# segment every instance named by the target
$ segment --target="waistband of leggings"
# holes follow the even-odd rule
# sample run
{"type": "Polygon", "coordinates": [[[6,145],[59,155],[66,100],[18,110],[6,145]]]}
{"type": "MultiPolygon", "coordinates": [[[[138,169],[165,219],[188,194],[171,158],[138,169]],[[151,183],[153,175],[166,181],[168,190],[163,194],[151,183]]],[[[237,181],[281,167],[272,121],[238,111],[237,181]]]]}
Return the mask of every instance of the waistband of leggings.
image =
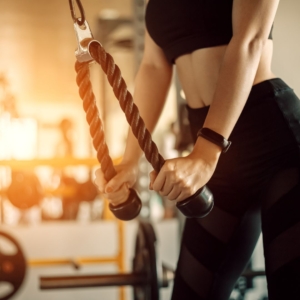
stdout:
{"type": "Polygon", "coordinates": [[[259,83],[254,85],[251,90],[247,102],[253,100],[265,98],[269,96],[273,96],[277,94],[276,93],[288,90],[292,90],[291,89],[281,78],[274,78],[259,83]]]}
{"type": "MultiPolygon", "coordinates": [[[[244,109],[250,108],[251,106],[259,101],[263,101],[264,99],[275,96],[279,92],[291,90],[291,89],[282,79],[278,78],[274,78],[259,83],[254,85],[251,90],[244,109]]],[[[197,122],[200,119],[205,119],[207,113],[209,109],[209,106],[198,108],[192,108],[187,105],[186,106],[188,113],[189,120],[193,123],[193,120],[197,122]]]]}

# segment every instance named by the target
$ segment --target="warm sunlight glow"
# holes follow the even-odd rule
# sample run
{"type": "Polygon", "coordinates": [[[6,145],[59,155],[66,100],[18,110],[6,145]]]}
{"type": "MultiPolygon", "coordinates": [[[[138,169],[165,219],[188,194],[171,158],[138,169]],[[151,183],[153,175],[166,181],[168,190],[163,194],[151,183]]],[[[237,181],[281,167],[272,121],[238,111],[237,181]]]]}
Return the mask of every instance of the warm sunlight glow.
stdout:
{"type": "Polygon", "coordinates": [[[35,119],[29,118],[24,118],[12,119],[8,114],[0,118],[0,159],[32,159],[36,157],[37,151],[37,123],[35,119]]]}

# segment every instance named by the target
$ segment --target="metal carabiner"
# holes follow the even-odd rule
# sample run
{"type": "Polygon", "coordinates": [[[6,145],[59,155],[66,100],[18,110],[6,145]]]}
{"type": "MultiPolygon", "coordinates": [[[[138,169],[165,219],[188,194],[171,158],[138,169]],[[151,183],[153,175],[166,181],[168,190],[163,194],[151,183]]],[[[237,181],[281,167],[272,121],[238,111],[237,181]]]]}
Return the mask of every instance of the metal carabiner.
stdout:
{"type": "Polygon", "coordinates": [[[101,45],[99,42],[94,39],[88,24],[86,20],[83,25],[85,26],[81,26],[76,22],[74,22],[74,28],[78,44],[78,48],[75,52],[76,57],[79,62],[87,62],[92,61],[94,60],[89,51],[89,46],[91,42],[96,42],[100,44],[101,45]]]}
{"type": "Polygon", "coordinates": [[[69,0],[70,7],[71,13],[74,23],[74,29],[78,44],[78,48],[75,51],[75,55],[78,61],[81,62],[89,62],[94,60],[91,55],[89,51],[89,46],[91,42],[96,42],[100,44],[101,45],[98,41],[94,40],[94,39],[88,24],[85,18],[83,7],[80,1],[81,0],[76,0],[78,6],[81,14],[81,18],[77,18],[75,14],[75,10],[73,0],[69,0]]]}
{"type": "Polygon", "coordinates": [[[83,7],[80,1],[81,0],[76,0],[76,2],[78,6],[80,13],[80,18],[77,18],[75,13],[74,0],[69,0],[69,4],[72,18],[74,22],[75,23],[76,23],[80,26],[82,26],[85,22],[85,15],[83,7]]]}

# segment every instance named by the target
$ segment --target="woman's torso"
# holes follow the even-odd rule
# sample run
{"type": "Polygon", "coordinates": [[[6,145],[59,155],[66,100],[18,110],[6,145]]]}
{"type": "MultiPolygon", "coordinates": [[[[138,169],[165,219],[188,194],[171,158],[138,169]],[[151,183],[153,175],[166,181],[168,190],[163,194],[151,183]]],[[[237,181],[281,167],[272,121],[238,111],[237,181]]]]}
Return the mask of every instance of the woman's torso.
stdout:
{"type": "MultiPolygon", "coordinates": [[[[176,64],[179,79],[181,83],[188,105],[193,108],[197,108],[209,105],[212,101],[218,77],[220,67],[228,44],[232,36],[232,10],[233,0],[216,0],[212,1],[198,0],[149,0],[146,13],[146,24],[150,35],[153,39],[164,51],[167,59],[176,64]]],[[[255,79],[253,84],[275,77],[271,70],[271,62],[273,49],[272,34],[272,30],[269,37],[270,38],[265,45],[255,79]]]]}
{"type": "MultiPolygon", "coordinates": [[[[216,47],[206,48],[195,50],[194,52],[180,56],[175,61],[177,72],[187,103],[192,108],[198,108],[210,105],[212,101],[217,82],[219,71],[227,46],[218,46],[216,47]]],[[[273,49],[273,44],[272,40],[268,40],[264,48],[253,84],[254,84],[276,77],[271,70],[271,64],[273,49]]]]}

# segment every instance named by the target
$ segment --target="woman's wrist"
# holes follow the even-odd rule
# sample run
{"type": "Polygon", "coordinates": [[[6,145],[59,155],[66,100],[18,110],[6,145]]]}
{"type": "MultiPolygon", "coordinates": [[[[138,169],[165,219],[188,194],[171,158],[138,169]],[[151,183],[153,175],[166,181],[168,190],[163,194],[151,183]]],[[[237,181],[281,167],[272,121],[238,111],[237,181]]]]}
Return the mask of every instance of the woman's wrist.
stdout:
{"type": "Polygon", "coordinates": [[[130,164],[134,165],[139,164],[140,158],[142,157],[143,153],[138,144],[134,148],[134,146],[129,147],[128,145],[126,148],[122,159],[122,163],[125,164],[130,164]]]}
{"type": "Polygon", "coordinates": [[[139,156],[133,157],[126,157],[124,156],[121,162],[121,164],[126,165],[131,165],[133,167],[138,166],[140,158],[139,156]]]}
{"type": "Polygon", "coordinates": [[[216,164],[219,159],[221,152],[222,154],[222,148],[217,145],[200,136],[199,135],[196,142],[190,155],[191,157],[200,158],[208,162],[209,163],[216,164]]]}

